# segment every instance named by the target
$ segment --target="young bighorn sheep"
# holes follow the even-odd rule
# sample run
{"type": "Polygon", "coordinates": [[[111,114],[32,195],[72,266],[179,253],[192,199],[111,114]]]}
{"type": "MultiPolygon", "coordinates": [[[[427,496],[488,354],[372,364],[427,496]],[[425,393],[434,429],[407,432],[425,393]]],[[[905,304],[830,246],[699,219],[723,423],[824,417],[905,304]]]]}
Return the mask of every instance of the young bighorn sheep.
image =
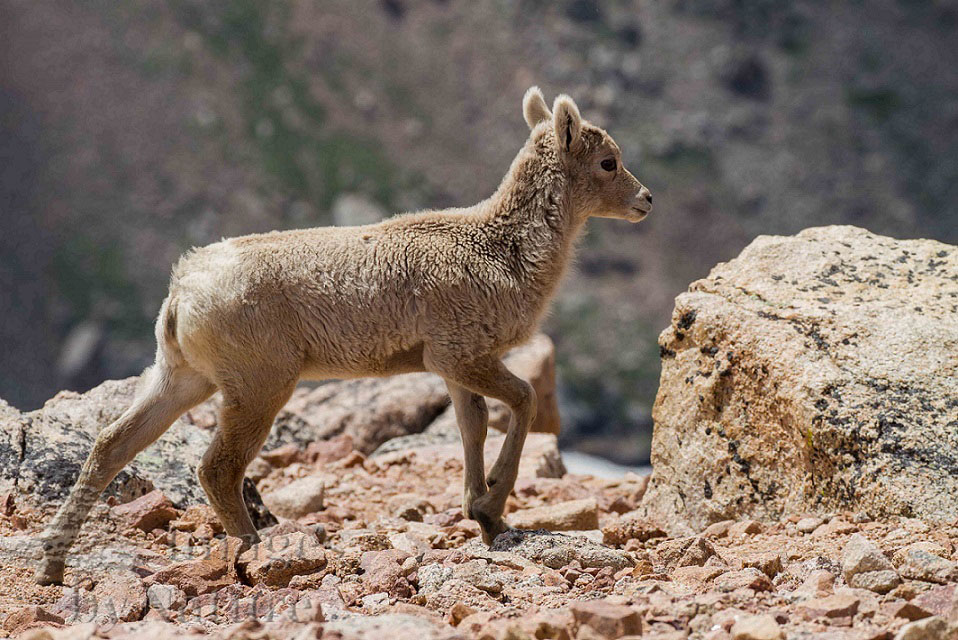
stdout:
{"type": "Polygon", "coordinates": [[[532,336],[569,261],[575,238],[590,215],[640,221],[651,211],[651,194],[623,167],[618,146],[605,131],[582,120],[574,101],[560,94],[550,112],[538,87],[526,92],[522,109],[531,134],[493,196],[471,207],[403,215],[369,226],[296,230],[235,238],[190,251],[177,265],[156,325],[156,363],[146,371],[132,407],[100,433],[72,491],[44,534],[44,555],[35,577],[39,583],[62,582],[65,556],[97,496],[135,455],[158,438],[181,414],[219,390],[224,398],[218,428],[198,470],[203,488],[228,534],[256,542],[258,538],[240,493],[244,470],[265,441],[277,412],[290,397],[298,380],[378,376],[417,371],[435,372],[445,380],[455,408],[464,448],[463,514],[478,521],[486,544],[505,529],[503,508],[516,479],[519,458],[536,406],[533,388],[503,367],[501,354],[532,336]],[[512,418],[502,449],[488,476],[484,473],[483,445],[487,429],[486,396],[499,399],[511,408],[512,418]]]}

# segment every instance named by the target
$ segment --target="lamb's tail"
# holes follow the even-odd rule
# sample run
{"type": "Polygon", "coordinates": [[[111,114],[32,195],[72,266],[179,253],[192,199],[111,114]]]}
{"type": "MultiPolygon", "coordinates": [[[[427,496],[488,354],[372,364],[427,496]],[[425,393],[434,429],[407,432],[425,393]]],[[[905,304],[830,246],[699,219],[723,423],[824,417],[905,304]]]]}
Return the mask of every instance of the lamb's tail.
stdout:
{"type": "Polygon", "coordinates": [[[186,363],[177,337],[177,298],[171,293],[164,301],[161,307],[156,327],[156,337],[158,350],[157,358],[162,357],[172,368],[186,363]]]}

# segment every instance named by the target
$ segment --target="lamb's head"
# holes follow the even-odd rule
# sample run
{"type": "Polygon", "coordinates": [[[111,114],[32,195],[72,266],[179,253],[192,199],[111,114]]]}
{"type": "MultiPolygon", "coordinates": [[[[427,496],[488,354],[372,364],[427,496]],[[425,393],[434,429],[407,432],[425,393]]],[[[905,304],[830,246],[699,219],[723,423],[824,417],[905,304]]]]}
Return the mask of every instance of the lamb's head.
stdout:
{"type": "Polygon", "coordinates": [[[551,113],[538,87],[532,87],[526,92],[523,102],[524,117],[534,135],[547,135],[544,127],[540,132],[539,124],[551,124],[548,134],[568,180],[572,209],[577,216],[619,218],[634,222],[643,220],[653,208],[651,192],[637,180],[623,165],[619,147],[606,131],[582,119],[574,101],[566,95],[557,96],[551,113]]]}

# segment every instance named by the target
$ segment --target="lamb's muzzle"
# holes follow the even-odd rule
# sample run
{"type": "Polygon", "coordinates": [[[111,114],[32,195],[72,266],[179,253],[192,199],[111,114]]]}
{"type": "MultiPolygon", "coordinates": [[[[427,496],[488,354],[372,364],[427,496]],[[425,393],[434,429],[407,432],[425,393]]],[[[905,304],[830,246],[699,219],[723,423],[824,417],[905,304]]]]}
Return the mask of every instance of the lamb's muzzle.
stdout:
{"type": "Polygon", "coordinates": [[[241,486],[246,466],[261,448],[276,415],[300,379],[349,378],[428,370],[446,379],[465,447],[463,514],[478,521],[487,544],[506,528],[501,516],[517,475],[520,454],[536,408],[533,388],[506,369],[499,356],[533,335],[569,262],[573,244],[588,216],[640,220],[651,210],[651,193],[623,166],[618,146],[605,131],[583,120],[571,97],[558,96],[551,111],[535,86],[525,93],[522,110],[531,132],[494,196],[470,208],[402,215],[371,226],[296,230],[235,238],[191,251],[179,261],[156,324],[157,354],[130,409],[100,433],[75,486],[44,534],[44,557],[35,577],[40,583],[62,582],[65,557],[95,500],[117,473],[186,411],[219,390],[224,398],[216,432],[198,472],[202,484],[228,535],[258,540],[242,499],[241,486]],[[484,397],[498,398],[511,408],[512,418],[501,452],[486,476],[482,451],[488,423],[484,397]]]}

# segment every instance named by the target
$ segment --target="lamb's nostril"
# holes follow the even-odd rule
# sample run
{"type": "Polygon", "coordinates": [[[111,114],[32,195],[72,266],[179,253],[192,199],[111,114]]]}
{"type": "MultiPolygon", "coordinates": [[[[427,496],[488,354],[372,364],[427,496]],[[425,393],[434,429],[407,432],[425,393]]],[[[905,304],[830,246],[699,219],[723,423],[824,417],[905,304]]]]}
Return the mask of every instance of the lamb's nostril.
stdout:
{"type": "Polygon", "coordinates": [[[646,196],[646,198],[651,205],[652,202],[652,197],[651,193],[647,193],[646,196]]]}

